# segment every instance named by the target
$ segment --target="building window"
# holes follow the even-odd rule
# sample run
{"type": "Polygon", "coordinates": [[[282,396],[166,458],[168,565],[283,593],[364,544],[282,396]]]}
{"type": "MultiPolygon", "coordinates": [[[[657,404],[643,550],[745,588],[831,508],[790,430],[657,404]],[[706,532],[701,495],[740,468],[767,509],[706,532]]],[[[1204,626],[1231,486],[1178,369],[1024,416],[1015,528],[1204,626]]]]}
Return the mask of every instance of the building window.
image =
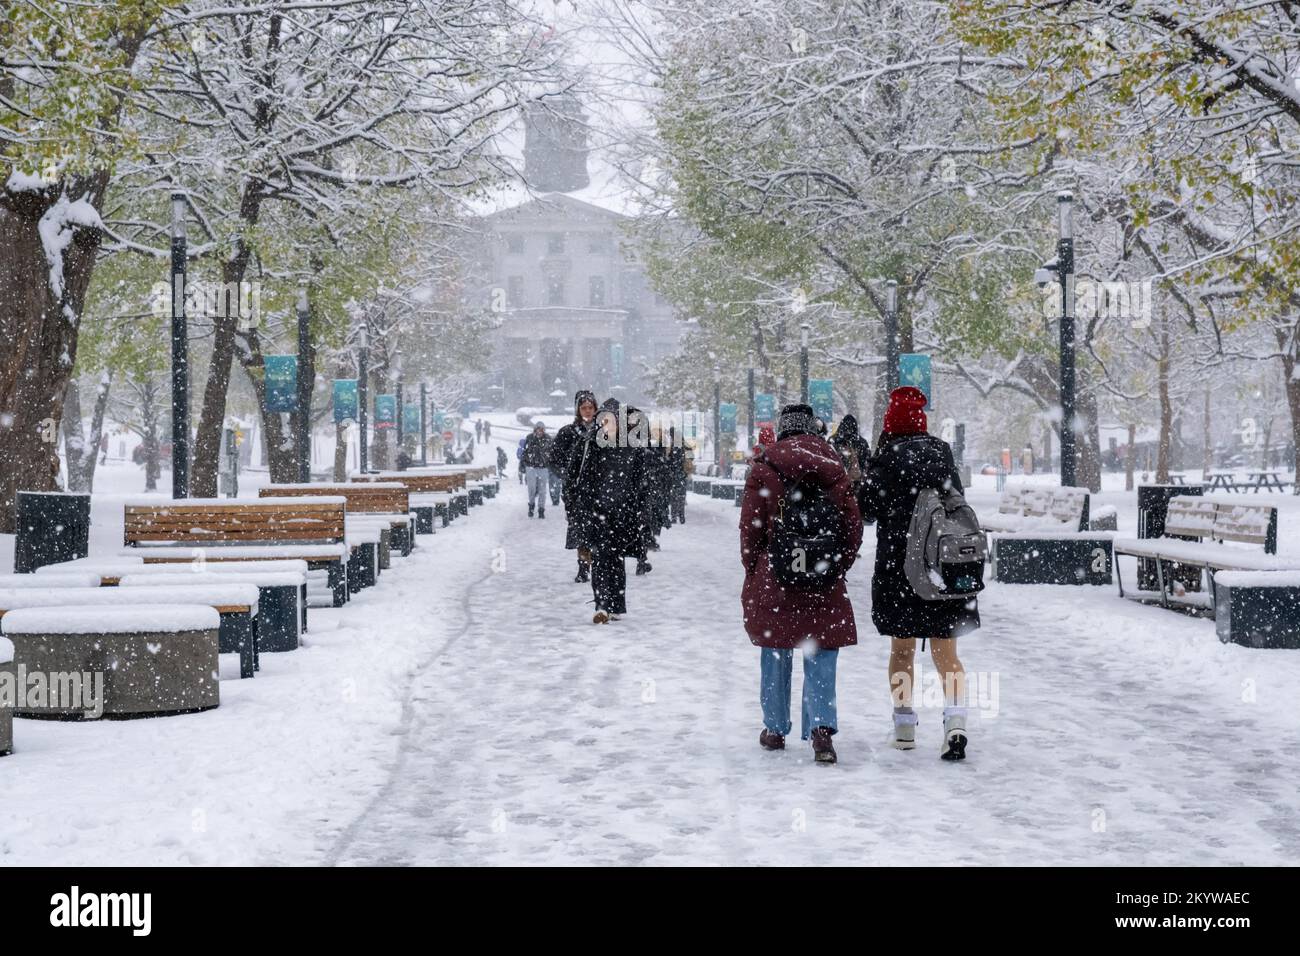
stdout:
{"type": "Polygon", "coordinates": [[[522,255],[525,251],[525,237],[521,235],[511,235],[507,237],[507,252],[512,255],[522,255]]]}
{"type": "Polygon", "coordinates": [[[512,308],[521,308],[523,305],[523,287],[524,281],[522,276],[509,276],[507,280],[507,307],[512,308]]]}
{"type": "Polygon", "coordinates": [[[565,281],[563,275],[551,275],[547,277],[547,304],[553,306],[560,306],[565,304],[565,281]]]}
{"type": "Polygon", "coordinates": [[[605,254],[609,252],[610,246],[609,236],[604,233],[597,233],[588,235],[588,252],[592,254],[605,254]]]}
{"type": "Polygon", "coordinates": [[[606,303],[606,285],[604,276],[590,276],[590,285],[589,304],[593,307],[604,307],[606,303]]]}
{"type": "Polygon", "coordinates": [[[547,250],[548,254],[555,255],[563,254],[565,250],[565,235],[562,233],[553,233],[548,235],[547,242],[547,250]]]}

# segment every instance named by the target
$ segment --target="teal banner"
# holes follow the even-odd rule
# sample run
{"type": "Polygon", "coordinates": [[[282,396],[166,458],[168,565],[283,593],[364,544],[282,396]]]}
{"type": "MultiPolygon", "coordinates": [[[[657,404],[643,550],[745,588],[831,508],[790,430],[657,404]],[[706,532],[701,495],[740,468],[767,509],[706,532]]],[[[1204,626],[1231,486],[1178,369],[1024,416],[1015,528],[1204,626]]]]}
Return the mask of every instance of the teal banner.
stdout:
{"type": "Polygon", "coordinates": [[[761,423],[774,423],[776,419],[776,402],[774,394],[760,393],[755,395],[755,421],[761,423]]]}
{"type": "Polygon", "coordinates": [[[347,420],[358,421],[359,415],[358,384],[356,378],[346,380],[334,380],[333,385],[333,404],[334,420],[336,424],[347,420]]]}
{"type": "Polygon", "coordinates": [[[375,399],[374,428],[377,430],[394,429],[396,424],[396,395],[377,395],[375,399]]]}
{"type": "Polygon", "coordinates": [[[833,380],[827,379],[810,379],[808,384],[809,388],[809,402],[817,418],[824,422],[829,423],[833,415],[833,380]]]}
{"type": "Polygon", "coordinates": [[[406,404],[403,410],[403,429],[404,433],[418,436],[421,427],[420,416],[421,407],[417,404],[406,404]]]}
{"type": "Polygon", "coordinates": [[[296,356],[280,355],[266,355],[264,361],[265,403],[268,412],[279,413],[296,411],[298,406],[297,391],[297,360],[296,356]]]}
{"type": "Polygon", "coordinates": [[[720,429],[723,434],[736,434],[737,410],[737,405],[733,403],[721,403],[719,407],[720,409],[720,429]]]}
{"type": "Polygon", "coordinates": [[[899,355],[899,385],[915,387],[922,391],[926,396],[928,408],[934,404],[932,385],[931,357],[925,354],[906,353],[899,355]]]}

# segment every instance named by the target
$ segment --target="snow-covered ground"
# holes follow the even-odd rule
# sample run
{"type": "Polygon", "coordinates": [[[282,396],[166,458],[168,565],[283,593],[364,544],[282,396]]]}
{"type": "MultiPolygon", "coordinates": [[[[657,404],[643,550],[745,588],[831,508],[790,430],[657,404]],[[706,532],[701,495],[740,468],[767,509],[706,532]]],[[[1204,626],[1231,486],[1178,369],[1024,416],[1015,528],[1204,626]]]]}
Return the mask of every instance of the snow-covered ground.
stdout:
{"type": "MultiPolygon", "coordinates": [[[[868,624],[872,535],[850,580],[861,643],[839,655],[840,764],[816,767],[805,742],[773,754],[759,749],[758,656],[740,627],[737,508],[691,495],[687,524],[665,533],[650,576],[629,578],[629,616],[602,628],[590,624],[590,589],[573,582],[573,554],[563,550],[563,510],[549,509],[545,521],[527,519],[512,447],[525,431],[508,415],[488,415],[512,462],[502,495],[429,539],[344,609],[312,609],[307,646],[291,654],[264,655],[257,679],[238,681],[234,658],[224,659],[221,708],[198,715],[125,722],[16,722],[16,754],[0,759],[0,864],[474,864],[478,863],[1283,864],[1300,860],[1299,654],[1221,645],[1210,622],[1123,601],[1113,589],[991,585],[980,600],[984,628],[961,642],[961,655],[987,706],[972,713],[970,758],[960,765],[939,761],[940,712],[922,687],[918,750],[905,754],[888,748],[887,644],[868,624]]],[[[94,553],[119,547],[121,497],[138,493],[139,471],[105,473],[95,500],[94,553]]],[[[1284,549],[1299,548],[1297,499],[1260,495],[1282,508],[1284,549]]],[[[1134,527],[1134,496],[1118,490],[1098,497],[1119,507],[1122,531],[1134,527]]],[[[977,508],[995,501],[990,479],[975,482],[977,508]]]]}

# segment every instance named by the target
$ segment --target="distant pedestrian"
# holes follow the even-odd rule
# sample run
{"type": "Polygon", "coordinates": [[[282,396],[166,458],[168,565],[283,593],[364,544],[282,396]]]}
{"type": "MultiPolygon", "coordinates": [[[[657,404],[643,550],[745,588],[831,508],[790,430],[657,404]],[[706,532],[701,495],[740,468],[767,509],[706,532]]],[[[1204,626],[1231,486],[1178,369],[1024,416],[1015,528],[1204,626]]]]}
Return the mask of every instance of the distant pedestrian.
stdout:
{"type": "Polygon", "coordinates": [[[497,446],[497,471],[499,479],[504,477],[508,463],[508,457],[503,447],[497,446]]]}
{"type": "Polygon", "coordinates": [[[546,433],[544,423],[539,421],[534,426],[533,432],[525,439],[521,460],[521,469],[525,471],[528,491],[528,517],[533,518],[535,505],[538,519],[544,519],[549,473],[549,463],[552,441],[546,433]]]}
{"type": "Polygon", "coordinates": [[[774,429],[771,424],[766,424],[760,427],[757,442],[753,450],[753,457],[757,458],[765,448],[774,444],[776,440],[774,429]]]}
{"type": "Polygon", "coordinates": [[[518,475],[520,485],[524,484],[525,478],[525,467],[523,463],[524,448],[529,436],[520,439],[517,445],[516,454],[518,465],[518,475]]]}
{"type": "Polygon", "coordinates": [[[837,453],[819,434],[818,422],[810,405],[798,404],[782,407],[776,430],[776,442],[764,447],[749,468],[742,499],[740,525],[741,560],[746,573],[741,597],[745,629],[752,643],[760,648],[760,697],[764,727],[758,741],[767,750],[781,750],[791,729],[790,700],[794,647],[803,649],[802,739],[811,741],[816,762],[835,763],[837,759],[831,738],[837,732],[836,673],[838,649],[856,644],[856,625],[844,578],[855,559],[862,539],[862,523],[849,479],[837,453]]]}
{"type": "Polygon", "coordinates": [[[914,512],[920,494],[926,490],[963,492],[949,444],[927,433],[926,396],[916,388],[904,387],[893,390],[874,457],[869,460],[861,498],[867,520],[877,523],[877,549],[872,585],[872,621],[879,633],[891,639],[889,677],[894,708],[894,747],[906,750],[914,749],[916,717],[913,706],[915,639],[930,640],[932,660],[945,688],[944,740],[940,755],[947,760],[962,760],[967,746],[964,669],[957,655],[956,637],[980,627],[977,599],[928,600],[917,594],[905,570],[914,512]]]}
{"type": "Polygon", "coordinates": [[[483,424],[484,436],[484,441],[490,440],[491,436],[491,422],[488,420],[484,420],[483,424]]]}
{"type": "Polygon", "coordinates": [[[552,445],[550,466],[553,482],[555,474],[561,476],[557,482],[565,508],[567,526],[565,548],[578,552],[578,569],[574,581],[583,584],[589,580],[590,561],[582,556],[587,550],[581,534],[582,524],[576,518],[569,468],[575,448],[579,448],[595,429],[595,420],[598,408],[594,392],[584,389],[577,392],[574,399],[574,420],[559,430],[552,445]]]}
{"type": "Polygon", "coordinates": [[[475,421],[475,432],[476,440],[481,441],[483,440],[483,423],[481,419],[475,421]]]}
{"type": "Polygon", "coordinates": [[[837,427],[831,442],[840,455],[853,486],[855,496],[859,501],[860,510],[862,508],[861,493],[864,485],[866,468],[870,453],[869,443],[860,433],[856,417],[846,413],[837,427]]]}
{"type": "Polygon", "coordinates": [[[669,446],[668,461],[671,487],[670,498],[670,522],[684,524],[688,479],[687,451],[683,441],[678,437],[674,427],[670,427],[668,434],[669,446]]]}

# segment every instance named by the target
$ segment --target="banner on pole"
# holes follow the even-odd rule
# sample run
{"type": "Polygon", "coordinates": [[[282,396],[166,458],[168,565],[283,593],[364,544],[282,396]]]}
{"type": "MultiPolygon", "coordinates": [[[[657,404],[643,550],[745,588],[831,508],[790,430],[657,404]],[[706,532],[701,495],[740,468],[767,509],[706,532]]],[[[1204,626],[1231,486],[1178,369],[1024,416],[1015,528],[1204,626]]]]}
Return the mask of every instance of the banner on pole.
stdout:
{"type": "Polygon", "coordinates": [[[405,404],[403,411],[403,431],[407,434],[418,435],[421,427],[420,418],[420,406],[417,404],[405,404]]]}
{"type": "Polygon", "coordinates": [[[776,406],[775,395],[766,393],[757,393],[755,397],[755,420],[759,423],[774,423],[776,419],[776,406]]]}
{"type": "Polygon", "coordinates": [[[737,405],[733,403],[721,403],[719,407],[720,430],[722,434],[736,434],[737,410],[737,405]]]}
{"type": "Polygon", "coordinates": [[[374,426],[376,430],[394,429],[396,422],[396,395],[376,395],[375,400],[375,422],[374,426]]]}
{"type": "Polygon", "coordinates": [[[810,379],[808,384],[809,392],[809,402],[816,417],[827,423],[831,421],[833,414],[833,379],[810,379]]]}
{"type": "Polygon", "coordinates": [[[266,355],[264,359],[264,371],[265,399],[267,411],[272,413],[295,412],[298,406],[297,387],[297,357],[289,355],[266,355]]]}
{"type": "Polygon", "coordinates": [[[899,385],[915,387],[925,394],[928,408],[934,404],[932,385],[931,356],[925,354],[909,353],[899,355],[899,385]]]}
{"type": "Polygon", "coordinates": [[[348,420],[357,421],[359,417],[358,384],[356,379],[333,380],[333,419],[336,424],[348,420]]]}

